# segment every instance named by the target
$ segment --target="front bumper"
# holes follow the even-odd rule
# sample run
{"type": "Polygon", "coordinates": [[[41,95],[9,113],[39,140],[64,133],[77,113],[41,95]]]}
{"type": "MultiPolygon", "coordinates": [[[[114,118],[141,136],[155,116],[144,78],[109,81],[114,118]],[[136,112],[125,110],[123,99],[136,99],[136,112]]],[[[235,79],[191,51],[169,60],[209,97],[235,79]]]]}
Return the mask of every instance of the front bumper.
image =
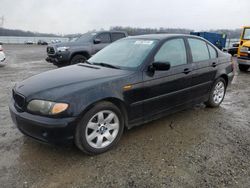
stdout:
{"type": "Polygon", "coordinates": [[[49,54],[48,53],[48,58],[47,56],[46,61],[54,64],[64,64],[69,63],[70,59],[70,57],[69,53],[57,53],[53,55],[49,54]]]}
{"type": "Polygon", "coordinates": [[[238,64],[242,65],[246,65],[250,66],[250,59],[244,59],[246,58],[242,59],[244,58],[238,58],[237,60],[238,64]]]}
{"type": "Polygon", "coordinates": [[[9,106],[11,117],[13,121],[17,127],[23,134],[40,141],[53,144],[64,144],[69,143],[73,141],[76,124],[76,118],[74,117],[55,119],[57,118],[51,118],[35,115],[25,112],[18,112],[14,106],[14,102],[12,101],[9,106]]]}

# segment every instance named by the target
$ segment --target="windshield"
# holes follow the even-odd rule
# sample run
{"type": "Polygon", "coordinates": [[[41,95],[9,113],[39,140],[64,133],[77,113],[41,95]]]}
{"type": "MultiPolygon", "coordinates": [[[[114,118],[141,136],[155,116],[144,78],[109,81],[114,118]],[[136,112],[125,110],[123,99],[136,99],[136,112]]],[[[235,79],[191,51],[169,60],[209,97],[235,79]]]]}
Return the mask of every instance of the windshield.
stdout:
{"type": "Polygon", "coordinates": [[[250,28],[248,28],[244,30],[244,32],[243,39],[248,40],[250,40],[250,28]]]}
{"type": "Polygon", "coordinates": [[[152,40],[132,39],[124,39],[113,43],[108,46],[99,52],[91,58],[88,61],[93,64],[102,63],[108,64],[114,66],[121,68],[130,69],[134,69],[141,65],[141,64],[152,49],[153,49],[157,42],[156,40],[152,40]]]}
{"type": "Polygon", "coordinates": [[[92,38],[97,34],[95,33],[86,33],[80,36],[80,37],[75,40],[75,41],[82,42],[90,42],[94,39],[92,38]]]}

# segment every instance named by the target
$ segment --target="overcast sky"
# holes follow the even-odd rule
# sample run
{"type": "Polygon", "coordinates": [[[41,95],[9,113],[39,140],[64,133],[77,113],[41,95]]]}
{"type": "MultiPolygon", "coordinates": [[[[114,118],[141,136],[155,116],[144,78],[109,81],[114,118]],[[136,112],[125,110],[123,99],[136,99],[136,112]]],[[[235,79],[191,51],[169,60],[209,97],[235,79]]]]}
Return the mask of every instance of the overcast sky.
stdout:
{"type": "Polygon", "coordinates": [[[161,27],[172,28],[185,28],[197,30],[220,29],[233,29],[242,27],[244,25],[250,25],[250,0],[0,0],[0,18],[3,14],[5,18],[4,28],[20,29],[41,32],[62,34],[77,33],[83,33],[89,30],[102,28],[107,29],[111,26],[121,26],[144,27],[157,28],[161,27]]]}

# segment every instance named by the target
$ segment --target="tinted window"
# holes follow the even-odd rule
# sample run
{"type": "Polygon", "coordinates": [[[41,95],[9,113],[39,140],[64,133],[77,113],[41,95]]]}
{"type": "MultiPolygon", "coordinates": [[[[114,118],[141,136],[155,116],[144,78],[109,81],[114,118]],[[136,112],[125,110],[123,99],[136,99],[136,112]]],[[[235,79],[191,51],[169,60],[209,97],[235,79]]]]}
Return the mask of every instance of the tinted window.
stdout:
{"type": "Polygon", "coordinates": [[[96,38],[101,40],[101,43],[110,43],[111,42],[110,35],[109,33],[101,33],[103,34],[99,34],[96,38]]]}
{"type": "Polygon", "coordinates": [[[123,33],[113,33],[111,34],[112,38],[112,41],[115,41],[125,37],[125,34],[123,33]]]}
{"type": "Polygon", "coordinates": [[[185,64],[187,64],[187,60],[185,44],[183,39],[173,39],[164,43],[155,56],[154,61],[157,62],[168,62],[172,65],[170,66],[175,66],[185,64]]]}
{"type": "Polygon", "coordinates": [[[198,39],[188,38],[190,39],[188,39],[191,50],[192,55],[193,59],[193,62],[197,62],[207,60],[209,59],[209,54],[206,42],[203,41],[198,39]]]}
{"type": "Polygon", "coordinates": [[[210,54],[210,58],[213,59],[217,58],[217,52],[216,51],[212,46],[208,45],[209,50],[210,54]]]}
{"type": "Polygon", "coordinates": [[[97,34],[95,33],[86,33],[82,35],[78,38],[74,40],[80,42],[89,42],[93,40],[93,37],[97,34]]]}

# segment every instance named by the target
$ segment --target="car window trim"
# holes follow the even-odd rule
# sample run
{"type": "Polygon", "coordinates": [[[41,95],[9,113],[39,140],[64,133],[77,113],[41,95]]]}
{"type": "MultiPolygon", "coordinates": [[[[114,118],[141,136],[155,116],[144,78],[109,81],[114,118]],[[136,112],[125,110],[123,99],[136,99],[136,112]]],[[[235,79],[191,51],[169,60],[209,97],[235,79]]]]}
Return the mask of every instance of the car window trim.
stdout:
{"type": "MultiPolygon", "coordinates": [[[[176,39],[183,39],[184,41],[185,46],[186,50],[187,59],[187,63],[185,64],[174,66],[175,67],[191,64],[192,63],[190,58],[190,54],[189,54],[186,42],[186,37],[184,36],[175,36],[162,40],[158,39],[154,39],[154,40],[159,41],[159,42],[150,53],[148,57],[145,62],[142,63],[140,67],[140,69],[142,72],[146,72],[148,70],[148,66],[152,64],[154,60],[154,57],[159,50],[163,44],[169,40],[176,39]]],[[[171,70],[171,67],[170,68],[171,70]]]]}
{"type": "Polygon", "coordinates": [[[176,67],[186,65],[188,64],[188,58],[186,46],[184,38],[180,37],[175,37],[177,38],[173,38],[165,41],[158,50],[154,56],[155,59],[155,57],[159,51],[162,47],[163,45],[172,40],[181,39],[183,40],[183,42],[185,49],[186,59],[186,63],[184,64],[176,65],[172,66],[170,62],[169,62],[171,66],[170,68],[171,70],[171,67],[176,67]]]}
{"type": "Polygon", "coordinates": [[[210,53],[208,47],[207,48],[209,56],[209,59],[200,61],[194,61],[193,58],[191,47],[188,40],[188,39],[192,38],[190,39],[194,39],[202,41],[206,43],[206,47],[207,45],[207,41],[206,41],[201,38],[194,37],[190,36],[187,37],[187,42],[189,46],[191,59],[193,64],[194,62],[195,64],[198,63],[206,62],[210,60],[211,60],[210,55],[210,53]]]}
{"type": "Polygon", "coordinates": [[[211,45],[208,43],[207,42],[207,47],[209,52],[210,58],[211,59],[217,59],[218,57],[218,53],[216,49],[211,45]],[[214,49],[216,53],[216,57],[215,58],[211,58],[211,54],[209,48],[209,46],[214,49]]]}

